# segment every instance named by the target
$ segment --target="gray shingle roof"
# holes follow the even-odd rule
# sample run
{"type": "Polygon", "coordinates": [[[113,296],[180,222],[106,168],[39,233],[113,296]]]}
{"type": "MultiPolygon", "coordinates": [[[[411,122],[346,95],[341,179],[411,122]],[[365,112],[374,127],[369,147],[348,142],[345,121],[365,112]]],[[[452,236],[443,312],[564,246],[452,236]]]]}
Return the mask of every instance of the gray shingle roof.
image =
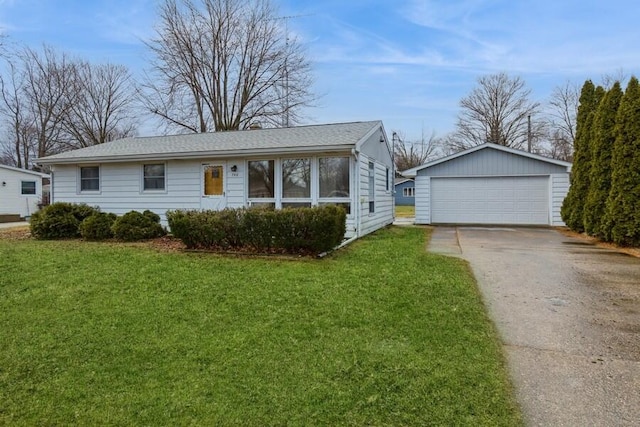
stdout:
{"type": "Polygon", "coordinates": [[[354,146],[374,130],[382,126],[380,121],[357,122],[304,126],[287,128],[276,128],[208,133],[145,137],[131,137],[38,159],[38,163],[49,164],[107,160],[133,160],[137,158],[174,158],[213,155],[248,155],[270,151],[301,151],[343,149],[354,146]]]}

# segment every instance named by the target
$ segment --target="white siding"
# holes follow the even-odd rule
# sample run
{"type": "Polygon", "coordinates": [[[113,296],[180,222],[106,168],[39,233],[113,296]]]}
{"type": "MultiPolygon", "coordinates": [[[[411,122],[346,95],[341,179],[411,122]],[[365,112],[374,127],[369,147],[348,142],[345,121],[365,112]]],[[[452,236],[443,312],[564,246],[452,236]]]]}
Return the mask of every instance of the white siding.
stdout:
{"type": "Polygon", "coordinates": [[[81,193],[79,189],[78,180],[79,167],[75,165],[57,165],[54,170],[53,197],[52,202],[86,203],[91,206],[98,206],[103,212],[111,212],[120,215],[132,210],[150,210],[161,216],[162,222],[166,224],[165,214],[168,209],[200,209],[201,169],[201,162],[176,160],[167,162],[165,171],[166,177],[166,192],[142,192],[142,163],[106,163],[100,164],[100,191],[96,193],[81,193]]]}
{"type": "Polygon", "coordinates": [[[42,176],[10,169],[0,168],[0,214],[8,214],[19,215],[23,217],[29,216],[38,210],[38,206],[42,197],[42,176]],[[22,181],[36,182],[36,194],[32,195],[22,195],[22,181]]]}
{"type": "MultiPolygon", "coordinates": [[[[166,162],[166,191],[153,193],[142,191],[142,164],[150,162],[100,163],[100,191],[93,193],[79,191],[79,167],[84,165],[55,165],[52,202],[85,203],[92,206],[98,206],[103,211],[121,215],[131,210],[142,211],[148,209],[160,215],[162,222],[166,225],[165,212],[171,209],[200,209],[202,186],[202,163],[216,163],[216,159],[199,159],[195,160],[170,160],[166,162]]],[[[373,159],[375,166],[375,213],[369,213],[368,170],[369,157],[362,154],[352,163],[353,167],[351,175],[351,214],[347,216],[347,230],[345,237],[361,236],[393,222],[393,186],[391,182],[387,183],[387,167],[391,171],[391,166],[386,163],[373,159]]],[[[247,159],[225,159],[226,169],[226,207],[239,208],[247,205],[247,159]],[[236,165],[236,172],[230,171],[236,165]]],[[[324,156],[350,156],[345,153],[327,153],[312,156],[312,176],[317,179],[317,159],[324,156]]],[[[264,156],[277,162],[281,159],[276,156],[264,156]]],[[[317,183],[312,181],[312,190],[317,192],[317,183]]],[[[317,195],[312,195],[313,202],[317,203],[317,195]]],[[[99,164],[88,164],[85,166],[94,166],[99,164]]]]}
{"type": "Polygon", "coordinates": [[[561,207],[569,189],[569,174],[564,173],[562,174],[555,174],[551,175],[551,225],[556,226],[566,226],[561,217],[561,207]]]}
{"type": "Polygon", "coordinates": [[[357,180],[360,186],[359,192],[360,196],[359,206],[360,212],[360,225],[358,234],[361,236],[367,234],[392,223],[394,214],[392,185],[389,185],[389,190],[387,190],[387,166],[380,163],[361,154],[358,168],[359,172],[357,180]],[[374,199],[375,205],[373,214],[369,212],[369,162],[374,161],[375,191],[375,195],[374,199]]]}
{"type": "Polygon", "coordinates": [[[431,224],[430,209],[430,200],[431,196],[430,185],[431,184],[429,176],[417,176],[415,179],[415,224],[431,224]]]}
{"type": "Polygon", "coordinates": [[[566,172],[566,167],[545,161],[531,158],[522,155],[500,151],[499,150],[487,147],[487,148],[464,155],[432,166],[419,171],[417,175],[442,176],[491,176],[536,175],[546,175],[566,172]]]}
{"type": "Polygon", "coordinates": [[[241,208],[246,206],[246,185],[245,181],[246,169],[246,162],[242,159],[226,160],[227,167],[226,196],[227,208],[241,208]],[[237,169],[236,172],[232,172],[231,169],[235,165],[237,169]]]}

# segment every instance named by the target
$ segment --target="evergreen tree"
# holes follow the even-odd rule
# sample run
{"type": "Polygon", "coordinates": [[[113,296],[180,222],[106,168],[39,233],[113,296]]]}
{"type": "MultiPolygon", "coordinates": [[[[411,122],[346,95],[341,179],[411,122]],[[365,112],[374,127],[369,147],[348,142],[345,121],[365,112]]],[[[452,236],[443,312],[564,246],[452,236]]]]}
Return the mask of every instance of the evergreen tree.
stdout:
{"type": "Polygon", "coordinates": [[[563,220],[569,228],[575,231],[584,232],[584,206],[589,189],[590,183],[591,159],[591,149],[592,125],[595,112],[600,100],[604,94],[604,90],[600,85],[596,88],[591,80],[587,80],[583,86],[580,96],[576,122],[576,136],[574,148],[574,162],[571,177],[571,186],[562,206],[561,213],[563,220]]]}
{"type": "Polygon", "coordinates": [[[615,243],[626,246],[640,246],[640,86],[637,78],[633,77],[629,80],[624,96],[621,101],[616,118],[615,140],[611,166],[612,170],[611,188],[607,202],[604,222],[605,234],[615,243]]]}
{"type": "Polygon", "coordinates": [[[616,116],[623,94],[620,83],[616,82],[606,94],[600,103],[596,112],[592,130],[590,184],[584,208],[584,229],[588,234],[602,238],[608,234],[604,229],[604,217],[608,198],[611,186],[611,160],[616,136],[615,132],[616,116]]]}

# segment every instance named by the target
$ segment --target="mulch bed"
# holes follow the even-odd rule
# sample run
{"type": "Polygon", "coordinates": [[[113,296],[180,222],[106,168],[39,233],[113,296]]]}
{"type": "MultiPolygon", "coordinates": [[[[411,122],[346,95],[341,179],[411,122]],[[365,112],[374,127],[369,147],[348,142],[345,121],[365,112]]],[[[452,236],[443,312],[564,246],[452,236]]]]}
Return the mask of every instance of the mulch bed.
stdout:
{"type": "Polygon", "coordinates": [[[588,235],[584,233],[578,233],[571,230],[567,228],[557,228],[558,231],[565,235],[569,237],[577,238],[595,245],[599,247],[610,249],[630,255],[636,257],[640,258],[640,248],[628,247],[624,247],[611,243],[607,242],[603,242],[596,238],[588,235]]]}
{"type": "MultiPolygon", "coordinates": [[[[203,249],[187,249],[185,245],[180,239],[170,236],[164,236],[154,239],[137,242],[126,242],[114,240],[106,240],[101,243],[119,246],[140,247],[150,248],[162,252],[188,252],[211,253],[235,256],[266,257],[271,258],[294,259],[298,259],[302,257],[313,257],[313,254],[308,254],[304,253],[298,254],[288,254],[276,251],[268,253],[261,252],[257,252],[251,248],[246,248],[232,251],[221,248],[203,249]]],[[[28,227],[19,227],[21,228],[0,229],[0,239],[11,240],[22,240],[33,239],[30,231],[28,227]]]]}

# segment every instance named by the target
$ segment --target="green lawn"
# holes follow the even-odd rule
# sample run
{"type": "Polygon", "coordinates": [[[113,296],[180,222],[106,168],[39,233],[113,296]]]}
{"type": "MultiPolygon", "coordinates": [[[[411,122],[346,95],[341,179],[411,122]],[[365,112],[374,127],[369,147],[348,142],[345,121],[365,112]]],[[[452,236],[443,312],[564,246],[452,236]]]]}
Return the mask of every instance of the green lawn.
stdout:
{"type": "Polygon", "coordinates": [[[425,229],[396,227],[379,231],[322,260],[294,260],[226,257],[200,253],[165,253],[139,246],[66,241],[7,240],[0,237],[0,424],[5,425],[357,425],[521,425],[521,416],[513,399],[496,333],[487,318],[468,266],[460,260],[425,253],[425,229]]]}
{"type": "Polygon", "coordinates": [[[395,208],[395,216],[398,217],[414,217],[415,215],[415,206],[400,206],[396,205],[395,208]]]}

